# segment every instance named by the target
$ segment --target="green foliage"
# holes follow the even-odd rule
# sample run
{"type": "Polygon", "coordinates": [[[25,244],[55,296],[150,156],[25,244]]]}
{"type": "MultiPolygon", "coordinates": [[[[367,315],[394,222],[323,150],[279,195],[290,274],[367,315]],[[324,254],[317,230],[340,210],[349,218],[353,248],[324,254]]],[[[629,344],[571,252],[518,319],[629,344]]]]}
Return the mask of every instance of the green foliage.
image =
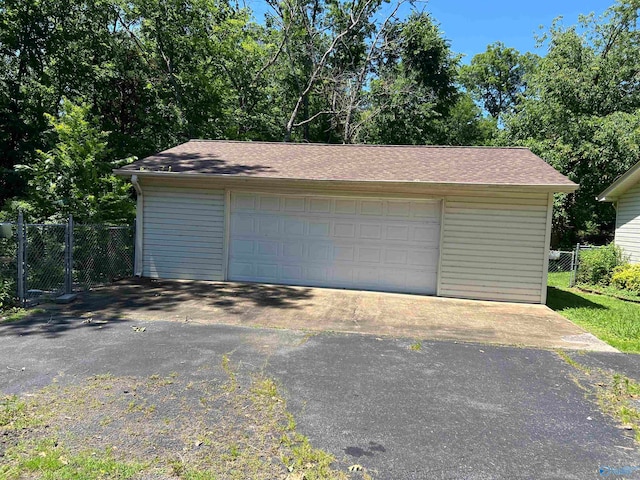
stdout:
{"type": "Polygon", "coordinates": [[[114,176],[110,170],[120,163],[106,161],[107,151],[106,133],[100,131],[91,122],[87,105],[75,105],[64,99],[62,106],[62,112],[59,118],[47,114],[53,133],[57,139],[54,148],[47,152],[37,151],[37,159],[29,165],[19,165],[15,168],[28,174],[28,212],[35,212],[31,216],[31,220],[44,220],[59,221],[71,214],[81,223],[127,223],[131,222],[134,214],[133,204],[127,182],[114,176]]]}
{"type": "Polygon", "coordinates": [[[468,96],[458,91],[455,85],[460,57],[451,51],[450,44],[444,37],[439,27],[428,13],[410,15],[406,20],[390,27],[388,59],[380,68],[378,77],[371,82],[371,108],[362,114],[368,120],[364,128],[363,139],[369,143],[394,144],[443,144],[466,145],[487,143],[493,134],[495,124],[482,118],[481,111],[468,96]]]}
{"type": "Polygon", "coordinates": [[[16,293],[15,282],[3,276],[0,280],[0,311],[14,304],[15,300],[16,293]]]}
{"type": "Polygon", "coordinates": [[[128,186],[110,173],[116,159],[146,156],[194,137],[249,140],[302,140],[313,142],[474,145],[495,144],[525,145],[582,186],[576,194],[556,196],[553,244],[574,244],[577,240],[599,242],[611,234],[615,213],[611,205],[595,201],[595,196],[640,157],[640,36],[637,30],[638,0],[619,0],[602,18],[584,17],[576,28],[555,23],[545,36],[550,50],[542,59],[497,43],[473,58],[468,66],[460,67],[461,56],[453,52],[437,22],[429,13],[413,8],[407,16],[383,15],[396,7],[385,0],[362,2],[315,0],[268,1],[271,9],[262,23],[254,20],[249,11],[228,0],[96,0],[3,0],[0,21],[0,202],[6,206],[0,217],[13,219],[20,208],[30,220],[55,220],[72,212],[80,221],[130,222],[133,210],[128,186]]]}
{"type": "Polygon", "coordinates": [[[521,104],[516,107],[516,114],[506,118],[506,142],[530,147],[533,151],[581,186],[576,193],[557,198],[554,228],[557,241],[566,245],[583,239],[602,241],[613,231],[615,212],[611,205],[596,201],[596,196],[616,178],[636,162],[640,154],[640,83],[636,80],[640,74],[640,33],[637,29],[638,0],[621,0],[608,10],[602,18],[597,19],[591,16],[582,18],[579,27],[565,27],[556,22],[545,36],[549,46],[548,54],[539,60],[537,68],[526,77],[527,83],[521,104]]]}
{"type": "Polygon", "coordinates": [[[557,288],[548,288],[547,306],[621,351],[626,352],[640,353],[640,304],[602,295],[584,293],[574,289],[570,289],[565,286],[557,288]]]}
{"type": "Polygon", "coordinates": [[[475,55],[469,64],[462,67],[460,71],[460,81],[473,98],[480,103],[491,116],[496,119],[513,112],[519,101],[519,97],[524,91],[526,86],[525,77],[526,73],[532,70],[538,60],[537,56],[530,54],[521,55],[516,49],[506,47],[502,42],[497,42],[488,46],[486,52],[475,55]]]}
{"type": "Polygon", "coordinates": [[[612,243],[608,245],[587,250],[580,252],[579,265],[577,276],[577,283],[582,284],[589,284],[603,286],[609,285],[611,281],[611,277],[615,267],[625,264],[624,260],[622,250],[612,243]]]}
{"type": "Polygon", "coordinates": [[[640,264],[635,264],[633,265],[625,265],[614,267],[611,279],[611,285],[617,288],[623,289],[640,295],[640,264]]]}

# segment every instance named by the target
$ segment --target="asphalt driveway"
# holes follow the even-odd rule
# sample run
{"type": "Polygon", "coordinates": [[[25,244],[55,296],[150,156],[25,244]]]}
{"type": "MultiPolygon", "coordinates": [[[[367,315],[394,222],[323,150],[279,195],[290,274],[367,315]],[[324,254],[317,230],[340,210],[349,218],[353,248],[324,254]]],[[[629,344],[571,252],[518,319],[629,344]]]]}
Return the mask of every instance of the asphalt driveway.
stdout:
{"type": "Polygon", "coordinates": [[[478,301],[374,292],[227,282],[207,282],[130,279],[95,290],[70,306],[53,308],[49,306],[43,317],[77,316],[139,320],[171,320],[181,322],[286,328],[302,330],[343,332],[523,346],[611,351],[616,350],[545,306],[497,302],[478,301]]]}
{"type": "MultiPolygon", "coordinates": [[[[590,391],[580,380],[581,372],[554,351],[444,341],[416,343],[416,339],[388,338],[364,335],[322,333],[171,322],[134,322],[96,317],[90,322],[77,318],[0,325],[0,389],[2,393],[29,394],[54,382],[63,385],[74,385],[93,375],[109,374],[119,377],[175,376],[190,383],[222,376],[221,359],[225,354],[238,366],[240,379],[259,371],[274,378],[283,390],[300,432],[308,436],[312,444],[335,455],[342,469],[357,462],[375,479],[467,478],[472,479],[508,478],[567,479],[601,478],[599,469],[640,465],[640,453],[630,431],[620,428],[614,419],[602,413],[590,391]]],[[[632,371],[640,371],[640,357],[617,354],[584,354],[573,357],[605,365],[620,363],[632,371]]],[[[640,478],[639,472],[617,478],[640,478]]]]}

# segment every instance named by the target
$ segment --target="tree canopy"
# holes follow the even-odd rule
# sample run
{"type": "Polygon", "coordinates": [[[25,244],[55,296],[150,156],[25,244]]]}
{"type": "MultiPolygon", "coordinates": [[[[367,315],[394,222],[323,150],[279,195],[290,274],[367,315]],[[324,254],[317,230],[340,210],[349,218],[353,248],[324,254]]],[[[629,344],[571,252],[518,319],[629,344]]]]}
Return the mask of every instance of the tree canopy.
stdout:
{"type": "Polygon", "coordinates": [[[515,114],[507,118],[504,142],[528,147],[581,186],[575,194],[561,196],[557,199],[554,220],[556,240],[567,243],[591,239],[601,241],[613,231],[615,212],[611,205],[597,202],[595,196],[640,159],[640,33],[637,28],[639,0],[620,1],[609,9],[601,19],[590,16],[582,17],[580,25],[567,27],[556,21],[547,34],[548,54],[538,61],[538,66],[527,77],[527,87],[515,114]]]}
{"type": "Polygon", "coordinates": [[[0,200],[9,216],[20,205],[36,220],[56,219],[69,213],[87,221],[124,222],[132,220],[132,191],[110,173],[114,162],[145,156],[193,138],[350,143],[477,145],[525,145],[582,186],[576,194],[557,197],[554,242],[567,244],[580,239],[602,239],[612,232],[613,208],[596,202],[594,196],[638,159],[640,127],[640,48],[637,27],[639,0],[618,0],[601,19],[587,15],[574,27],[555,22],[541,38],[548,51],[541,56],[520,52],[498,41],[465,64],[430,13],[402,0],[266,0],[271,9],[264,19],[255,19],[249,10],[227,0],[0,0],[0,200]],[[399,16],[407,5],[411,14],[399,16]]]}

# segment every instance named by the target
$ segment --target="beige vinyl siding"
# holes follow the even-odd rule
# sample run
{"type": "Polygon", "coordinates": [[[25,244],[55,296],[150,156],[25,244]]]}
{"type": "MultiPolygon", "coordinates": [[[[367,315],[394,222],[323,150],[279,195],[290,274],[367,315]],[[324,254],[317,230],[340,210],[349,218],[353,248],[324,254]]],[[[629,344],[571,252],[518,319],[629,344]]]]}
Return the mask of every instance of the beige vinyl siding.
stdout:
{"type": "Polygon", "coordinates": [[[489,193],[479,192],[445,197],[442,231],[439,289],[440,296],[476,299],[539,303],[544,299],[543,291],[546,287],[545,270],[548,232],[549,193],[512,193],[508,195],[493,195],[489,193]]]}
{"type": "Polygon", "coordinates": [[[225,217],[224,210],[224,191],[196,188],[183,188],[149,185],[143,187],[144,200],[143,229],[143,248],[144,276],[155,278],[209,280],[223,280],[223,245],[225,217]]]}
{"type": "Polygon", "coordinates": [[[640,263],[640,182],[621,196],[617,204],[616,230],[615,235],[615,243],[623,249],[625,255],[629,256],[629,261],[633,263],[640,263]]]}

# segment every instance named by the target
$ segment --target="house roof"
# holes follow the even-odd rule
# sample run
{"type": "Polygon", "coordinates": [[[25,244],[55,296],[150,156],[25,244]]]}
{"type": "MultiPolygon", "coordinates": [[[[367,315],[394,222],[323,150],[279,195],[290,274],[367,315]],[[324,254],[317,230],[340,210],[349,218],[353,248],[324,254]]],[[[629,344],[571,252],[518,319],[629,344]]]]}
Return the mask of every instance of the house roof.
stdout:
{"type": "Polygon", "coordinates": [[[574,191],[578,186],[526,148],[410,146],[343,145],[192,140],[175,147],[140,160],[115,171],[119,175],[214,176],[317,181],[417,183],[447,185],[456,184],[487,186],[540,186],[559,191],[574,191]]]}
{"type": "Polygon", "coordinates": [[[617,200],[620,196],[639,182],[640,182],[640,162],[638,162],[625,173],[619,177],[606,189],[595,198],[600,201],[612,202],[617,200]]]}

